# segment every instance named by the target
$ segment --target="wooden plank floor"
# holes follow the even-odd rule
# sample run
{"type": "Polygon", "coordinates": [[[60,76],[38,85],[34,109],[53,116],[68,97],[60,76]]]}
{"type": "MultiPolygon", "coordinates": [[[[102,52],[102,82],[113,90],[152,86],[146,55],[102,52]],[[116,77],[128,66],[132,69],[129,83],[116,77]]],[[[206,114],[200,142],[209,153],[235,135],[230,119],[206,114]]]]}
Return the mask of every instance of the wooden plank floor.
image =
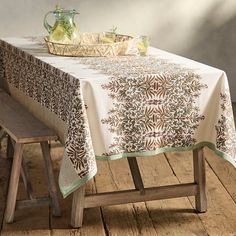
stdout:
{"type": "MultiPolygon", "coordinates": [[[[194,208],[194,197],[154,201],[143,203],[128,204],[89,209],[85,209],[84,223],[82,229],[71,229],[70,224],[71,196],[66,199],[60,199],[62,210],[62,217],[58,218],[51,216],[51,211],[48,206],[36,209],[17,211],[15,215],[15,223],[11,224],[5,224],[3,220],[6,196],[8,178],[10,169],[10,162],[5,157],[5,140],[4,138],[0,152],[0,236],[21,236],[25,235],[40,236],[59,236],[96,235],[100,236],[115,235],[148,235],[152,236],[156,235],[163,236],[170,235],[187,236],[194,235],[231,236],[236,235],[236,171],[229,163],[218,157],[207,148],[204,151],[207,161],[206,169],[207,173],[207,187],[208,209],[207,213],[197,214],[194,208]]],[[[193,181],[192,152],[183,152],[181,153],[170,153],[159,155],[155,157],[138,158],[138,160],[145,187],[158,186],[162,185],[184,183],[193,181]]],[[[88,183],[86,187],[86,192],[97,192],[121,190],[133,188],[132,178],[128,166],[126,158],[115,161],[98,161],[98,173],[95,178],[88,183]]],[[[44,173],[42,156],[39,145],[28,145],[25,150],[25,156],[30,168],[30,173],[33,178],[33,186],[36,186],[35,191],[38,196],[43,195],[47,195],[47,190],[46,179],[44,173]]],[[[54,169],[57,176],[63,151],[63,148],[57,143],[52,143],[52,155],[54,162],[54,169]]],[[[25,194],[22,182],[19,188],[18,198],[24,198],[25,194]]]]}

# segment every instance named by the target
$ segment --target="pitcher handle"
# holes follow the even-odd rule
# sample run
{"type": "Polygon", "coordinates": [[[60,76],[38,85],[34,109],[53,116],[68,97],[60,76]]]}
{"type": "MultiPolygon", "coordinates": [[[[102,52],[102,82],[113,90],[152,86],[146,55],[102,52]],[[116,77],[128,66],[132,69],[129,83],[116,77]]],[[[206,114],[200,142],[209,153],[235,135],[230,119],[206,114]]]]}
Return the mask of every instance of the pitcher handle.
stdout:
{"type": "Polygon", "coordinates": [[[50,11],[47,13],[46,14],[44,17],[44,26],[49,33],[50,34],[53,27],[47,22],[47,18],[49,14],[53,14],[54,12],[55,11],[50,11]]]}

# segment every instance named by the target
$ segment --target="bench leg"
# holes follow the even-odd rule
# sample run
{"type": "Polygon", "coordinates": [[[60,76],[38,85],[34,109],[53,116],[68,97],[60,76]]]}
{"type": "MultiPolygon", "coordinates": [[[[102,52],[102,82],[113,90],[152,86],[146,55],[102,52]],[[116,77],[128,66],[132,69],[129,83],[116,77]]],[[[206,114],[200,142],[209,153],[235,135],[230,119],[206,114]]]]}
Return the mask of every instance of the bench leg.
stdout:
{"type": "Polygon", "coordinates": [[[2,147],[1,146],[3,138],[7,135],[6,134],[3,128],[0,126],[0,150],[2,147]]]}
{"type": "Polygon", "coordinates": [[[14,139],[13,141],[9,135],[8,134],[7,141],[7,148],[6,152],[7,154],[7,158],[12,159],[14,154],[14,142],[15,144],[14,139]]]}
{"type": "Polygon", "coordinates": [[[58,199],[58,195],[57,188],[55,182],[55,178],[54,176],[52,162],[50,154],[49,146],[47,141],[39,143],[41,144],[41,146],[43,155],[45,163],[46,173],[48,181],[49,188],[49,192],[51,199],[52,203],[52,207],[53,215],[56,216],[61,216],[61,211],[58,199]]]}
{"type": "MultiPolygon", "coordinates": [[[[22,155],[21,170],[21,175],[25,188],[25,189],[27,193],[28,198],[32,200],[32,199],[36,199],[35,198],[33,194],[33,191],[31,182],[29,176],[29,171],[26,163],[23,156],[22,155]]],[[[8,137],[7,150],[7,154],[8,158],[13,158],[15,144],[15,142],[9,135],[8,137]],[[13,154],[10,153],[12,153],[13,151],[13,154]]]]}
{"type": "Polygon", "coordinates": [[[22,179],[27,193],[27,197],[32,200],[36,198],[35,197],[33,193],[32,183],[31,182],[29,176],[29,172],[28,167],[24,159],[24,157],[22,158],[21,175],[22,179]]]}
{"type": "Polygon", "coordinates": [[[77,228],[82,226],[83,220],[84,203],[85,195],[85,185],[83,185],[77,190],[73,193],[72,207],[71,220],[71,225],[73,228],[77,228]]]}
{"type": "Polygon", "coordinates": [[[195,201],[196,209],[198,212],[205,212],[207,211],[207,207],[206,188],[206,182],[205,163],[205,159],[203,153],[203,148],[198,148],[193,151],[193,156],[194,176],[194,180],[198,185],[198,193],[195,197],[195,201]]]}
{"type": "Polygon", "coordinates": [[[9,184],[7,200],[5,214],[5,221],[8,223],[12,223],[14,219],[14,214],[15,210],[17,193],[19,181],[21,166],[22,160],[23,146],[25,145],[17,143],[16,142],[14,150],[14,154],[11,172],[10,180],[9,184]]]}

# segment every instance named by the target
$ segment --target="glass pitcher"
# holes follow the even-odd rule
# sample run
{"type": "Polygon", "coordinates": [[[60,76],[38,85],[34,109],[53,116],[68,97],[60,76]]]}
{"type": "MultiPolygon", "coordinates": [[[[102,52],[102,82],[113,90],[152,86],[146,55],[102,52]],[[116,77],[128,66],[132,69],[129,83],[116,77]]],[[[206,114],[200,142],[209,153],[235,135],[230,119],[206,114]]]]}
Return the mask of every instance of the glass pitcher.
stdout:
{"type": "Polygon", "coordinates": [[[51,11],[50,11],[45,15],[44,20],[44,26],[47,30],[49,34],[49,40],[53,42],[67,44],[76,44],[80,43],[80,37],[79,30],[74,21],[74,19],[75,15],[80,14],[75,10],[67,10],[60,8],[55,9],[57,10],[51,11]],[[50,14],[54,15],[56,20],[54,24],[54,26],[52,26],[47,22],[47,18],[50,14]]]}

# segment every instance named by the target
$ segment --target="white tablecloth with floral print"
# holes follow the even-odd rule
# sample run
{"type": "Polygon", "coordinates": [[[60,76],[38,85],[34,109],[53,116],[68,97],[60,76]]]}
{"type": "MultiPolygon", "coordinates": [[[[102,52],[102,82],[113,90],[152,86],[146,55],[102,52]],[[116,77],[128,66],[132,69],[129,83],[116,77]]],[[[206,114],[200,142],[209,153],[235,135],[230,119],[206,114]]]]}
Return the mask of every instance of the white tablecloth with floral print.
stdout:
{"type": "Polygon", "coordinates": [[[198,147],[207,146],[213,150],[220,156],[232,163],[236,167],[235,149],[236,145],[235,130],[228,83],[226,74],[221,70],[198,63],[154,48],[150,49],[148,56],[136,56],[130,55],[111,58],[86,58],[53,56],[48,54],[46,46],[37,38],[26,37],[22,38],[8,38],[0,41],[0,80],[4,80],[55,114],[68,125],[68,132],[66,136],[65,150],[59,177],[59,185],[64,198],[94,176],[97,172],[96,159],[115,159],[134,156],[152,156],[163,152],[191,150],[198,147]]]}

